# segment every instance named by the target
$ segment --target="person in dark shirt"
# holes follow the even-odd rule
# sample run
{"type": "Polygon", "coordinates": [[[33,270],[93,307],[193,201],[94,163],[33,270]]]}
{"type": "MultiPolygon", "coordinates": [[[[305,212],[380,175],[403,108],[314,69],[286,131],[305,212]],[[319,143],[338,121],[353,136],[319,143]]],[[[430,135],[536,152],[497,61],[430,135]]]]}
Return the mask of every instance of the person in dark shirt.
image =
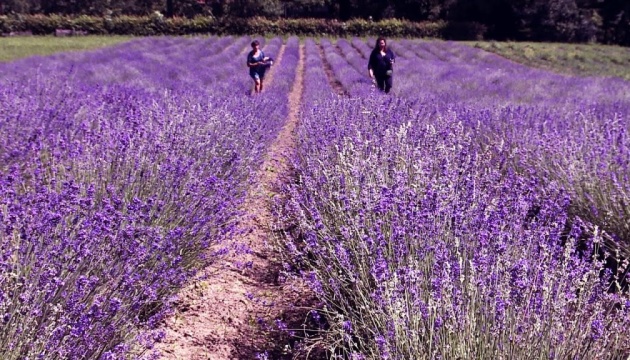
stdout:
{"type": "Polygon", "coordinates": [[[391,90],[393,81],[393,65],[395,61],[395,55],[391,50],[387,48],[387,44],[385,38],[379,37],[376,42],[374,49],[372,51],[369,59],[368,68],[370,78],[374,78],[379,89],[387,93],[391,90]]]}
{"type": "Polygon", "coordinates": [[[254,93],[260,93],[263,89],[263,82],[266,70],[273,64],[273,60],[270,58],[265,56],[264,52],[260,48],[259,42],[255,40],[251,43],[252,51],[248,52],[247,61],[247,65],[249,68],[250,77],[254,80],[254,93]]]}

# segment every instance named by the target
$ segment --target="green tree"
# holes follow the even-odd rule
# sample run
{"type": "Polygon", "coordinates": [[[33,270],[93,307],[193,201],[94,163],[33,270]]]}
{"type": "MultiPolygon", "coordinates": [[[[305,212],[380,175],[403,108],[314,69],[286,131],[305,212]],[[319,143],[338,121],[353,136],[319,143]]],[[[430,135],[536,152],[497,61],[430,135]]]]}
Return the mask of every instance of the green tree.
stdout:
{"type": "Polygon", "coordinates": [[[396,0],[393,5],[395,6],[396,12],[396,17],[403,18],[415,21],[430,20],[437,20],[444,17],[444,14],[450,4],[446,1],[442,0],[396,0]]]}
{"type": "Polygon", "coordinates": [[[9,13],[27,13],[31,12],[31,3],[27,0],[2,0],[0,3],[0,12],[4,14],[9,13]]]}
{"type": "Polygon", "coordinates": [[[605,42],[626,45],[630,45],[630,2],[627,0],[605,0],[602,6],[601,11],[604,33],[603,39],[605,42]]]}
{"type": "Polygon", "coordinates": [[[283,3],[285,14],[285,16],[292,17],[316,17],[320,18],[329,17],[333,14],[334,5],[335,1],[329,0],[298,0],[292,1],[288,0],[284,0],[283,3]]]}

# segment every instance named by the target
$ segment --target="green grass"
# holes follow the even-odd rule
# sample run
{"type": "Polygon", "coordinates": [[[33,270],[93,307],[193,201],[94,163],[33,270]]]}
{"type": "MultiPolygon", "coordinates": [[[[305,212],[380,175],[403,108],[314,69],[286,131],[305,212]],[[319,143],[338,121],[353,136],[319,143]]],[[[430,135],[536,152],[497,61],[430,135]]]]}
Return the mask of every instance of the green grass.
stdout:
{"type": "Polygon", "coordinates": [[[618,46],[590,44],[542,43],[522,42],[466,42],[466,44],[497,54],[526,65],[576,75],[614,76],[630,80],[630,48],[618,46]]]}
{"type": "Polygon", "coordinates": [[[60,52],[89,50],[116,44],[129,40],[133,37],[125,36],[101,36],[67,37],[35,36],[33,37],[10,37],[0,38],[0,62],[5,62],[35,55],[48,55],[60,52]]]}

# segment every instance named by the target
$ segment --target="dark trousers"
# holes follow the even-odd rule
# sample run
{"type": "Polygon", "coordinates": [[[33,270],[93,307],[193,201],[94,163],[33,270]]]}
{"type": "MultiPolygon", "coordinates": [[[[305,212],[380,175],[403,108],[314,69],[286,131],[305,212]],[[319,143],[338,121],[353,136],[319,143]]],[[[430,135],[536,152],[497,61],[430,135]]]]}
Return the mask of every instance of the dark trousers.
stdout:
{"type": "Polygon", "coordinates": [[[375,76],[376,81],[377,85],[378,88],[388,94],[390,90],[391,90],[393,81],[393,77],[384,75],[382,76],[375,76]]]}

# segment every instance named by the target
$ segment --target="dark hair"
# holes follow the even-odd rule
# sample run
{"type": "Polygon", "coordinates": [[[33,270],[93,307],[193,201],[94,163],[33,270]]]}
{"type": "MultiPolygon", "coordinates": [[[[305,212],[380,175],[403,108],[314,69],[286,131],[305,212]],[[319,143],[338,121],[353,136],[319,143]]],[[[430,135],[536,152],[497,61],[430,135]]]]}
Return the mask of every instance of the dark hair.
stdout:
{"type": "Polygon", "coordinates": [[[374,50],[379,50],[379,44],[381,40],[385,42],[385,52],[387,49],[387,42],[385,38],[383,37],[379,37],[376,41],[375,45],[374,50]]]}
{"type": "Polygon", "coordinates": [[[251,44],[251,47],[254,48],[254,47],[259,45],[259,44],[258,40],[254,40],[251,44]]]}

